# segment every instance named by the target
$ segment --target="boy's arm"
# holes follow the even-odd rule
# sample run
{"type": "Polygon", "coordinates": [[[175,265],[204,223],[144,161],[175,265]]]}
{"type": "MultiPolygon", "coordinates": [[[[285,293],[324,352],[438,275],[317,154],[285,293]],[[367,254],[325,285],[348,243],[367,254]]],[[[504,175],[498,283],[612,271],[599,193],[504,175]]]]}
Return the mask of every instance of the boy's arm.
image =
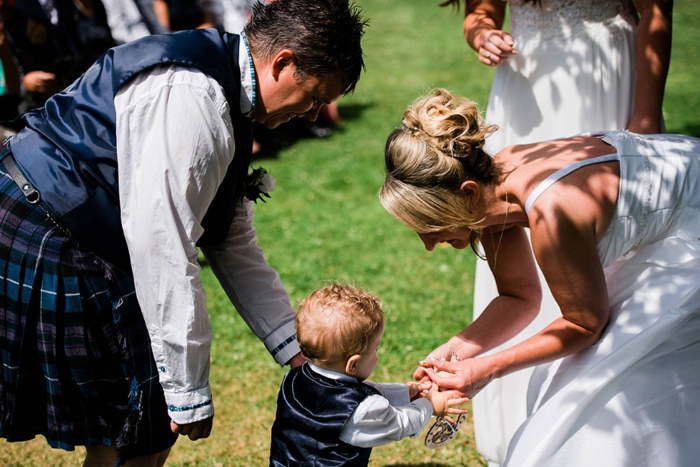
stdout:
{"type": "MultiPolygon", "coordinates": [[[[428,423],[433,413],[432,403],[426,399],[421,398],[407,404],[399,406],[392,406],[388,398],[380,395],[372,395],[363,400],[359,405],[341,431],[340,440],[349,444],[360,447],[374,447],[401,440],[406,437],[417,437],[428,423]]],[[[387,386],[403,386],[403,398],[408,402],[409,396],[408,385],[381,385],[383,390],[387,390],[387,386]]]]}

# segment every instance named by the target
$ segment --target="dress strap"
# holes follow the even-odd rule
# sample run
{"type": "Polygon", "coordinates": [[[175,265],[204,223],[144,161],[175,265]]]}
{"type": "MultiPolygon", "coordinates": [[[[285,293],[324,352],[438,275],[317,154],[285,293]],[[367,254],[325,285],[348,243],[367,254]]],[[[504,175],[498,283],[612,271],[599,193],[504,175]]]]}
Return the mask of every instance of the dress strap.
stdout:
{"type": "Polygon", "coordinates": [[[529,216],[529,212],[533,204],[541,194],[557,181],[580,168],[593,164],[607,162],[616,160],[620,160],[619,154],[616,153],[606,155],[578,161],[570,164],[556,171],[549,176],[531,193],[526,202],[525,207],[526,212],[529,216]]]}

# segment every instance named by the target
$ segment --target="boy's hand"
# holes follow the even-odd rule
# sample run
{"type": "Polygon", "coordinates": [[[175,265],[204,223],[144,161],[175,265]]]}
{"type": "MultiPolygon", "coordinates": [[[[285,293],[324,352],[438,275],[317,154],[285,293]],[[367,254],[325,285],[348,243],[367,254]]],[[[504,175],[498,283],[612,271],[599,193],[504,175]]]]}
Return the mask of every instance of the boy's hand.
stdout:
{"type": "Polygon", "coordinates": [[[470,399],[461,396],[457,391],[449,391],[441,392],[434,388],[423,396],[433,404],[433,415],[444,418],[450,422],[454,423],[453,419],[447,416],[449,414],[460,414],[467,413],[467,410],[458,408],[459,405],[468,401],[470,399]]]}
{"type": "Polygon", "coordinates": [[[410,382],[406,383],[409,389],[409,397],[411,401],[415,400],[423,396],[423,392],[430,390],[433,384],[430,380],[419,382],[410,382]]]}

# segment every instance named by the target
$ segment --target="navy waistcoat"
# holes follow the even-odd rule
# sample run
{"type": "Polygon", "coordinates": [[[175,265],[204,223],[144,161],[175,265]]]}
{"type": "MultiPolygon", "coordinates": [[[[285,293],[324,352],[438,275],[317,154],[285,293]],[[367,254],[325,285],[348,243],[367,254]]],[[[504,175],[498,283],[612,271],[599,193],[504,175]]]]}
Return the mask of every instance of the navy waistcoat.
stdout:
{"type": "Polygon", "coordinates": [[[308,363],[289,371],[285,376],[279,393],[276,417],[272,430],[270,466],[275,467],[349,466],[356,467],[367,467],[372,448],[360,448],[340,441],[339,437],[343,427],[362,400],[370,395],[379,394],[377,390],[365,384],[335,380],[322,376],[311,370],[308,363]]]}
{"type": "Polygon", "coordinates": [[[251,122],[240,113],[240,69],[238,65],[239,35],[221,34],[211,28],[170,34],[149,36],[109,50],[96,63],[68,88],[47,101],[44,107],[30,111],[21,117],[24,127],[9,143],[18,165],[26,177],[40,192],[44,204],[75,238],[112,263],[129,270],[130,260],[120,218],[114,98],[120,86],[137,74],[161,64],[175,64],[199,69],[216,80],[222,87],[230,108],[236,146],[235,155],[219,188],[202,221],[204,232],[196,245],[205,246],[219,244],[225,239],[234,216],[235,205],[243,193],[242,179],[247,173],[252,151],[251,122]]]}

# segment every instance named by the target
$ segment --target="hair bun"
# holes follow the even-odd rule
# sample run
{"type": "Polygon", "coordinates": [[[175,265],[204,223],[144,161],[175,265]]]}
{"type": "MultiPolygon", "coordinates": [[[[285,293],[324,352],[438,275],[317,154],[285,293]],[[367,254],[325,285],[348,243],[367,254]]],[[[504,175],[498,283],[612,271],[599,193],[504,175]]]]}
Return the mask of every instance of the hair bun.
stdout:
{"type": "Polygon", "coordinates": [[[406,130],[447,156],[458,158],[469,158],[484,147],[486,137],[498,128],[493,125],[484,125],[479,109],[477,104],[465,98],[453,95],[447,90],[438,88],[431,94],[416,101],[411,108],[405,111],[403,118],[403,124],[406,130]]]}

